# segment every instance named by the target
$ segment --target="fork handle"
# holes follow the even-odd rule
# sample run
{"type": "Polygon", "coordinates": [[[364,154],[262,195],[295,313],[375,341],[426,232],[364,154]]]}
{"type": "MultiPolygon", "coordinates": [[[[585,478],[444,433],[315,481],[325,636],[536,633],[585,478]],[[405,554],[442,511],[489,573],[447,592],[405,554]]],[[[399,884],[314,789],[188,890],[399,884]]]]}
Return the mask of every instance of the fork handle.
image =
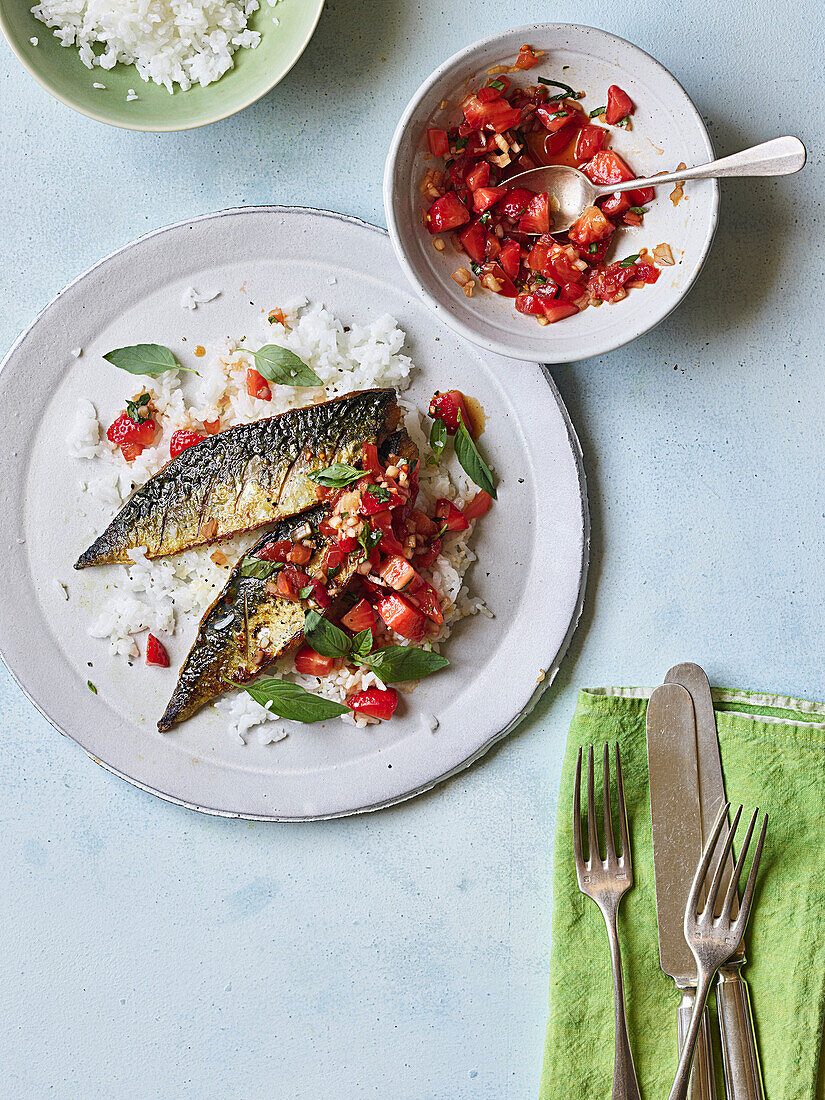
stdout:
{"type": "Polygon", "coordinates": [[[621,958],[617,930],[617,909],[610,913],[604,913],[610,947],[614,989],[615,1044],[612,1100],[641,1100],[641,1097],[631,1050],[627,1026],[621,958]]]}
{"type": "Polygon", "coordinates": [[[691,1081],[691,1067],[694,1057],[698,1037],[702,1028],[705,1006],[716,968],[710,971],[700,969],[696,992],[673,1086],[668,1100],[687,1100],[691,1081]]]}
{"type": "Polygon", "coordinates": [[[738,965],[720,969],[716,994],[721,1037],[727,1100],[765,1100],[747,983],[742,977],[738,965]]]}
{"type": "MultiPolygon", "coordinates": [[[[690,1085],[688,1095],[691,1100],[716,1100],[715,1078],[713,1064],[709,1010],[705,1006],[696,1042],[696,1051],[691,1072],[690,1085]]],[[[681,1053],[686,1037],[695,1000],[695,991],[691,989],[684,989],[677,1016],[679,1053],[681,1053]]],[[[734,1100],[729,1094],[726,1100],[734,1100]]]]}

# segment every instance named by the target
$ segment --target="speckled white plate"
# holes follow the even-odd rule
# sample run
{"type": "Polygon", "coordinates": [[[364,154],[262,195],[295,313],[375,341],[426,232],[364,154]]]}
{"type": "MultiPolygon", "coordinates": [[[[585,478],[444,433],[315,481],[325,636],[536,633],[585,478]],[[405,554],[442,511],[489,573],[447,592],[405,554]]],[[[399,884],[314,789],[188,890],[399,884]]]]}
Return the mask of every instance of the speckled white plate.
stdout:
{"type": "Polygon", "coordinates": [[[410,291],[384,232],[350,218],[318,211],[270,207],[220,212],[155,231],[110,256],[69,284],[17,341],[1,367],[0,397],[8,430],[0,441],[2,536],[0,554],[7,597],[0,612],[0,651],[13,676],[39,709],[101,764],[148,791],[205,812],[263,819],[311,819],[382,807],[420,792],[476,759],[528,711],[557,668],[580,612],[587,558],[588,524],[579,448],[559,395],[539,366],[480,353],[438,322],[410,291]],[[126,378],[100,357],[114,347],[141,341],[165,343],[190,367],[196,344],[261,330],[261,312],[296,294],[322,301],[342,320],[366,321],[388,311],[408,334],[408,351],[419,369],[407,396],[424,408],[434,389],[457,387],[477,397],[489,416],[482,446],[500,476],[499,501],[478,528],[474,544],[480,556],[470,575],[471,589],[486,600],[496,618],[477,616],[460,623],[448,645],[451,668],[422,682],[392,723],[360,730],[336,720],[312,726],[291,724],[287,740],[268,746],[235,742],[212,707],[163,736],[155,728],[194,635],[195,621],[184,622],[170,643],[172,669],[161,670],[115,657],[107,643],[87,636],[96,591],[119,566],[75,572],[71,565],[94,533],[78,491],[85,463],[67,459],[63,442],[78,397],[91,396],[105,422],[122,406],[126,378]],[[181,296],[188,286],[221,295],[195,312],[181,309],[181,296]],[[434,713],[441,724],[433,734],[425,717],[434,713]],[[56,582],[67,583],[70,599],[62,599],[56,582]]]}
{"type": "Polygon", "coordinates": [[[487,350],[515,358],[560,363],[594,357],[616,349],[651,329],[675,308],[693,284],[709,251],[717,223],[719,188],[715,179],[686,184],[685,199],[675,207],[668,197],[673,185],[662,189],[638,229],[622,228],[616,259],[665,242],[670,244],[677,264],[664,269],[656,284],[631,293],[619,303],[590,309],[546,328],[515,312],[512,300],[481,291],[468,300],[449,276],[459,264],[451,247],[440,253],[433,248],[431,235],[422,227],[420,181],[433,160],[427,160],[426,129],[436,118],[441,126],[456,119],[456,105],[495,65],[512,65],[523,42],[546,52],[539,65],[515,81],[534,84],[536,74],[562,81],[587,94],[581,104],[587,112],[605,103],[607,88],[614,83],[624,88],[636,104],[631,131],[610,127],[610,147],[625,157],[640,177],[712,161],[713,148],[700,114],[681,85],[660,63],[632,43],[595,27],[547,22],[520,27],[473,43],[443,63],[417,90],[399,122],[389,150],[384,177],[384,202],[388,228],[398,257],[418,295],[454,330],[487,350]]]}

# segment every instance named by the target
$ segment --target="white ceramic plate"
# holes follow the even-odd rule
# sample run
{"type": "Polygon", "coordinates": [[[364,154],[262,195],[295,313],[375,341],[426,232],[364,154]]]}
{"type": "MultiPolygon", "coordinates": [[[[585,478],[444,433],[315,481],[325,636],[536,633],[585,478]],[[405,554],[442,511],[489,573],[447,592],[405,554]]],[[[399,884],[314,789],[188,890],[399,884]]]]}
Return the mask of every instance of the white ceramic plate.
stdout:
{"type": "Polygon", "coordinates": [[[579,615],[587,556],[587,515],[578,445],[558,394],[540,367],[480,354],[444,327],[410,293],[385,233],[355,220],[322,212],[269,207],[220,212],[153,232],[100,262],[63,291],[16,342],[0,372],[0,398],[9,430],[0,440],[3,575],[9,598],[0,613],[0,650],[14,677],[40,710],[99,762],[148,791],[207,812],[271,819],[308,819],[374,809],[420,792],[478,757],[523,716],[552,677],[579,615]],[[100,357],[104,351],[141,340],[167,344],[191,367],[196,344],[261,329],[261,312],[296,294],[323,301],[340,319],[364,321],[388,311],[408,334],[408,349],[419,369],[407,396],[423,408],[436,388],[458,387],[478,398],[489,416],[482,447],[500,475],[500,499],[476,531],[475,546],[481,558],[471,572],[471,589],[486,599],[496,619],[477,616],[460,623],[448,645],[451,668],[419,685],[401,718],[362,731],[337,720],[313,726],[292,725],[288,739],[273,745],[235,743],[211,707],[169,735],[155,729],[197,625],[186,622],[171,641],[171,670],[131,666],[87,634],[97,589],[119,566],[75,572],[72,563],[94,534],[76,490],[85,464],[65,458],[64,438],[78,397],[91,395],[104,422],[121,408],[128,380],[100,357]],[[190,286],[222,294],[194,312],[181,309],[181,294],[190,286]],[[432,713],[441,721],[434,735],[424,717],[432,713]],[[62,599],[55,581],[66,582],[71,599],[62,599]]]}
{"type": "Polygon", "coordinates": [[[460,100],[486,78],[487,70],[499,64],[512,65],[523,42],[546,52],[539,66],[512,79],[523,84],[535,83],[536,74],[559,80],[588,93],[581,105],[588,111],[605,103],[607,88],[614,83],[624,88],[636,104],[632,132],[611,127],[610,147],[625,157],[640,177],[674,169],[682,162],[690,166],[713,160],[713,149],[703,121],[684,89],[664,67],[633,44],[596,28],[566,24],[535,24],[493,36],[465,48],[441,65],[418,89],[401,118],[392,141],[385,170],[384,199],[387,224],[399,260],[420,297],[453,329],[485,349],[514,358],[556,363],[580,360],[604,354],[645,333],[670,313],[686,293],[700,271],[715,233],[718,207],[718,182],[700,181],[685,186],[686,199],[674,206],[668,197],[673,185],[661,189],[639,229],[623,228],[616,259],[665,242],[671,245],[677,264],[664,270],[656,284],[631,293],[622,302],[590,309],[546,328],[516,313],[512,301],[480,290],[469,300],[449,277],[461,261],[450,246],[441,254],[434,249],[431,235],[422,227],[420,181],[433,160],[425,160],[427,126],[453,123],[460,100]],[[449,106],[442,112],[439,105],[446,100],[449,106]]]}

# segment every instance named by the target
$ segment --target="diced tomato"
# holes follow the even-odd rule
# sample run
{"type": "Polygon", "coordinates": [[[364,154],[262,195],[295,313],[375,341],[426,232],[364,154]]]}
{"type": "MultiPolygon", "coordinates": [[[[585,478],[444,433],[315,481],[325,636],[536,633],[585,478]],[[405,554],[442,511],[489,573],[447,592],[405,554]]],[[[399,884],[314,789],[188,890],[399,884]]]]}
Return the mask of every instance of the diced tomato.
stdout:
{"type": "Polygon", "coordinates": [[[345,555],[354,550],[358,544],[357,537],[346,535],[339,538],[336,544],[337,549],[345,555]]]}
{"type": "Polygon", "coordinates": [[[477,93],[479,99],[484,103],[492,102],[494,100],[503,98],[509,87],[510,82],[507,77],[501,75],[497,75],[484,86],[477,93]]]}
{"type": "Polygon", "coordinates": [[[618,183],[633,180],[635,175],[624,160],[618,154],[611,150],[601,150],[581,169],[593,183],[600,184],[618,183]]]}
{"type": "Polygon", "coordinates": [[[614,231],[613,225],[599,208],[595,206],[588,206],[568,230],[568,238],[578,246],[585,246],[610,237],[614,231]]]}
{"type": "Polygon", "coordinates": [[[655,194],[654,187],[644,187],[627,192],[633,206],[643,206],[653,201],[655,194]]]}
{"type": "Polygon", "coordinates": [[[515,68],[521,70],[527,70],[538,64],[540,59],[533,51],[529,45],[522,45],[515,63],[515,68]]]}
{"type": "Polygon", "coordinates": [[[347,700],[347,705],[357,713],[383,720],[391,719],[398,705],[398,692],[392,688],[383,689],[371,688],[358,693],[347,700]]]}
{"type": "Polygon", "coordinates": [[[334,659],[318,653],[309,644],[303,644],[295,654],[294,661],[296,671],[304,675],[325,677],[330,674],[334,666],[334,659]]]}
{"type": "Polygon", "coordinates": [[[633,113],[635,108],[633,102],[627,93],[617,85],[611,85],[608,89],[607,105],[605,116],[608,124],[614,125],[633,113]]]}
{"type": "Polygon", "coordinates": [[[619,218],[627,212],[632,204],[628,192],[621,192],[609,196],[601,201],[601,208],[605,215],[613,219],[619,218]]]}
{"type": "Polygon", "coordinates": [[[435,623],[439,624],[443,622],[443,614],[438,594],[433,586],[425,581],[410,598],[428,619],[435,623]]]}
{"type": "Polygon", "coordinates": [[[312,584],[312,594],[311,598],[318,604],[322,611],[326,611],[331,606],[332,600],[325,585],[318,580],[309,582],[312,584]]]}
{"type": "Polygon", "coordinates": [[[312,550],[308,547],[300,543],[294,543],[287,556],[287,560],[296,565],[303,565],[308,563],[312,556],[312,550]]]}
{"type": "Polygon", "coordinates": [[[470,168],[470,164],[465,154],[455,158],[449,166],[448,171],[451,183],[456,190],[463,190],[466,186],[466,175],[470,168]]]}
{"type": "Polygon", "coordinates": [[[537,107],[536,114],[543,126],[551,133],[559,131],[570,123],[572,114],[563,101],[552,102],[546,107],[537,107]]]}
{"type": "Polygon", "coordinates": [[[544,316],[547,307],[554,299],[556,288],[552,284],[545,287],[540,287],[530,292],[518,294],[515,303],[515,307],[518,312],[529,315],[544,316]]]}
{"type": "Polygon", "coordinates": [[[384,623],[393,631],[412,641],[420,641],[424,636],[426,629],[426,617],[403,596],[397,592],[392,592],[378,598],[374,604],[375,610],[384,623]]]}
{"type": "Polygon", "coordinates": [[[363,446],[362,453],[362,469],[369,471],[373,474],[379,476],[384,472],[378,456],[378,449],[376,444],[366,442],[363,446]]]}
{"type": "Polygon", "coordinates": [[[499,99],[484,104],[477,96],[473,96],[464,107],[464,116],[467,124],[474,130],[490,129],[494,132],[501,133],[521,122],[521,108],[512,108],[507,100],[499,99]]]}
{"type": "Polygon", "coordinates": [[[452,502],[445,498],[439,498],[436,503],[435,510],[435,517],[441,521],[441,526],[452,532],[459,532],[469,528],[469,524],[462,511],[455,506],[452,502]]]}
{"type": "Polygon", "coordinates": [[[656,282],[661,272],[651,264],[642,261],[638,261],[635,265],[635,269],[634,278],[641,279],[646,283],[651,284],[656,282]]]}
{"type": "Polygon", "coordinates": [[[623,222],[627,225],[634,227],[639,227],[642,223],[642,216],[632,210],[628,210],[623,217],[623,222]]]}
{"type": "Polygon", "coordinates": [[[544,163],[553,163],[556,156],[564,150],[573,140],[579,128],[577,118],[569,118],[564,126],[552,133],[545,133],[539,132],[534,135],[530,135],[531,140],[529,147],[537,150],[540,160],[544,163]]]}
{"type": "Polygon", "coordinates": [[[432,565],[441,553],[442,543],[442,539],[434,539],[420,552],[414,556],[413,560],[417,569],[427,569],[432,565]]]}
{"type": "Polygon", "coordinates": [[[453,229],[465,224],[470,221],[470,213],[453,190],[448,192],[434,201],[427,212],[426,219],[428,229],[433,234],[453,229]]]}
{"type": "Polygon", "coordinates": [[[524,213],[535,196],[535,192],[524,188],[511,188],[499,204],[498,210],[507,220],[516,221],[524,213]]]}
{"type": "Polygon", "coordinates": [[[477,131],[470,133],[467,139],[467,144],[464,151],[467,158],[477,158],[498,150],[494,137],[477,131]]]}
{"type": "Polygon", "coordinates": [[[254,368],[248,368],[246,377],[247,391],[249,396],[257,399],[269,401],[272,397],[271,390],[265,378],[254,368]]]}
{"type": "Polygon", "coordinates": [[[491,496],[484,490],[480,489],[469,503],[465,507],[463,513],[465,518],[471,521],[477,519],[488,511],[492,502],[491,496]]]}
{"type": "Polygon", "coordinates": [[[518,274],[520,267],[520,254],[521,248],[517,241],[511,240],[506,240],[500,250],[498,261],[510,279],[515,280],[518,274]]]}
{"type": "Polygon", "coordinates": [[[372,606],[366,599],[361,599],[354,606],[341,620],[341,624],[353,633],[357,633],[367,629],[375,630],[376,621],[372,606]]]}
{"type": "MultiPolygon", "coordinates": [[[[483,266],[484,275],[489,277],[496,284],[486,287],[499,295],[515,298],[517,291],[513,282],[500,265],[499,263],[492,261],[488,261],[483,266]]],[[[482,279],[482,285],[486,285],[483,278],[482,279]]]]}
{"type": "Polygon", "coordinates": [[[546,277],[551,278],[559,284],[578,281],[582,277],[582,273],[575,265],[578,260],[578,253],[572,259],[566,249],[574,246],[563,247],[555,243],[551,248],[546,265],[541,271],[546,277]]]}
{"type": "Polygon", "coordinates": [[[417,575],[415,570],[408,560],[400,554],[394,554],[387,558],[378,571],[384,583],[389,587],[397,591],[402,591],[415,580],[417,575]]]}
{"type": "Polygon", "coordinates": [[[591,160],[593,156],[603,148],[608,132],[601,127],[588,124],[580,129],[577,136],[574,156],[577,163],[581,164],[591,160]]]}
{"type": "Polygon", "coordinates": [[[550,212],[549,197],[546,192],[536,194],[519,220],[519,231],[526,233],[546,234],[550,232],[550,212]]]}
{"type": "Polygon", "coordinates": [[[635,278],[635,264],[624,267],[621,262],[616,262],[604,267],[594,267],[589,274],[587,280],[588,290],[595,296],[606,301],[612,301],[625,283],[635,278]]]}
{"type": "Polygon", "coordinates": [[[205,431],[209,435],[217,434],[220,430],[220,419],[218,418],[211,421],[205,420],[203,423],[205,431]]]}
{"type": "Polygon", "coordinates": [[[146,652],[146,664],[162,667],[169,667],[170,662],[166,647],[150,632],[147,639],[146,652]]]}
{"type": "Polygon", "coordinates": [[[436,534],[439,529],[439,525],[431,519],[422,511],[418,509],[413,509],[410,513],[409,518],[416,533],[426,537],[430,537],[436,534]]]}
{"type": "Polygon", "coordinates": [[[376,531],[380,531],[382,536],[379,544],[382,551],[388,554],[403,554],[403,546],[394,533],[392,527],[392,513],[388,510],[374,514],[370,519],[371,528],[376,531]]]}
{"type": "Polygon", "coordinates": [[[284,598],[295,601],[300,599],[300,590],[308,585],[309,581],[307,574],[292,565],[288,565],[278,573],[276,585],[278,595],[284,598]]]}
{"type": "Polygon", "coordinates": [[[459,233],[459,240],[471,259],[478,263],[482,263],[486,255],[486,246],[488,234],[486,229],[477,218],[459,233]]]}
{"type": "Polygon", "coordinates": [[[429,128],[427,131],[427,137],[430,154],[435,157],[442,157],[448,155],[449,151],[449,142],[447,130],[439,128],[429,128]]]}
{"type": "Polygon", "coordinates": [[[471,422],[464,394],[457,390],[443,392],[437,391],[431,400],[429,408],[429,416],[434,419],[441,419],[445,424],[448,434],[453,435],[458,431],[458,412],[469,431],[471,422]]]}
{"type": "Polygon", "coordinates": [[[203,434],[191,430],[179,429],[173,433],[170,442],[170,457],[174,458],[184,450],[195,445],[206,438],[203,434]]]}
{"type": "Polygon", "coordinates": [[[559,288],[557,296],[559,300],[570,302],[577,302],[586,293],[586,289],[581,283],[575,282],[561,284],[559,288]]]}
{"type": "Polygon", "coordinates": [[[558,301],[554,301],[545,304],[544,309],[544,314],[550,324],[555,323],[579,312],[577,306],[570,302],[558,301]]]}
{"type": "Polygon", "coordinates": [[[500,186],[498,187],[479,187],[473,193],[473,208],[479,214],[483,213],[494,205],[506,194],[508,189],[505,187],[500,186]]]}
{"type": "Polygon", "coordinates": [[[256,552],[255,556],[263,560],[272,561],[287,561],[288,555],[292,551],[294,544],[291,539],[286,539],[267,544],[256,552]]]}
{"type": "Polygon", "coordinates": [[[322,560],[322,567],[326,573],[338,569],[342,565],[346,555],[338,546],[330,546],[325,549],[322,560]]]}
{"type": "Polygon", "coordinates": [[[489,184],[490,176],[490,164],[486,161],[481,161],[468,171],[466,178],[466,184],[468,189],[472,191],[485,187],[489,184]]]}

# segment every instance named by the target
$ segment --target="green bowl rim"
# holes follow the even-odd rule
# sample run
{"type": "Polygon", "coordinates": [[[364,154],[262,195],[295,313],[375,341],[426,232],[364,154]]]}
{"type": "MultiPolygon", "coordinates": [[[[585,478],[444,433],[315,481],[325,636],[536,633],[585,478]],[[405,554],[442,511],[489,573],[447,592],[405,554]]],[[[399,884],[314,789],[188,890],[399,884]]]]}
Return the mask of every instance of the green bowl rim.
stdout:
{"type": "Polygon", "coordinates": [[[101,114],[80,105],[64,95],[49,81],[43,78],[29,62],[26,56],[15,44],[1,2],[0,7],[0,28],[12,52],[32,78],[55,99],[80,114],[99,122],[122,129],[143,132],[181,132],[202,127],[220,121],[245,109],[267,94],[285,77],[302,55],[314,34],[321,16],[326,0],[316,0],[317,11],[305,38],[292,59],[274,77],[269,84],[232,109],[217,113],[198,121],[181,124],[137,124],[131,125],[110,119],[101,114]]]}

